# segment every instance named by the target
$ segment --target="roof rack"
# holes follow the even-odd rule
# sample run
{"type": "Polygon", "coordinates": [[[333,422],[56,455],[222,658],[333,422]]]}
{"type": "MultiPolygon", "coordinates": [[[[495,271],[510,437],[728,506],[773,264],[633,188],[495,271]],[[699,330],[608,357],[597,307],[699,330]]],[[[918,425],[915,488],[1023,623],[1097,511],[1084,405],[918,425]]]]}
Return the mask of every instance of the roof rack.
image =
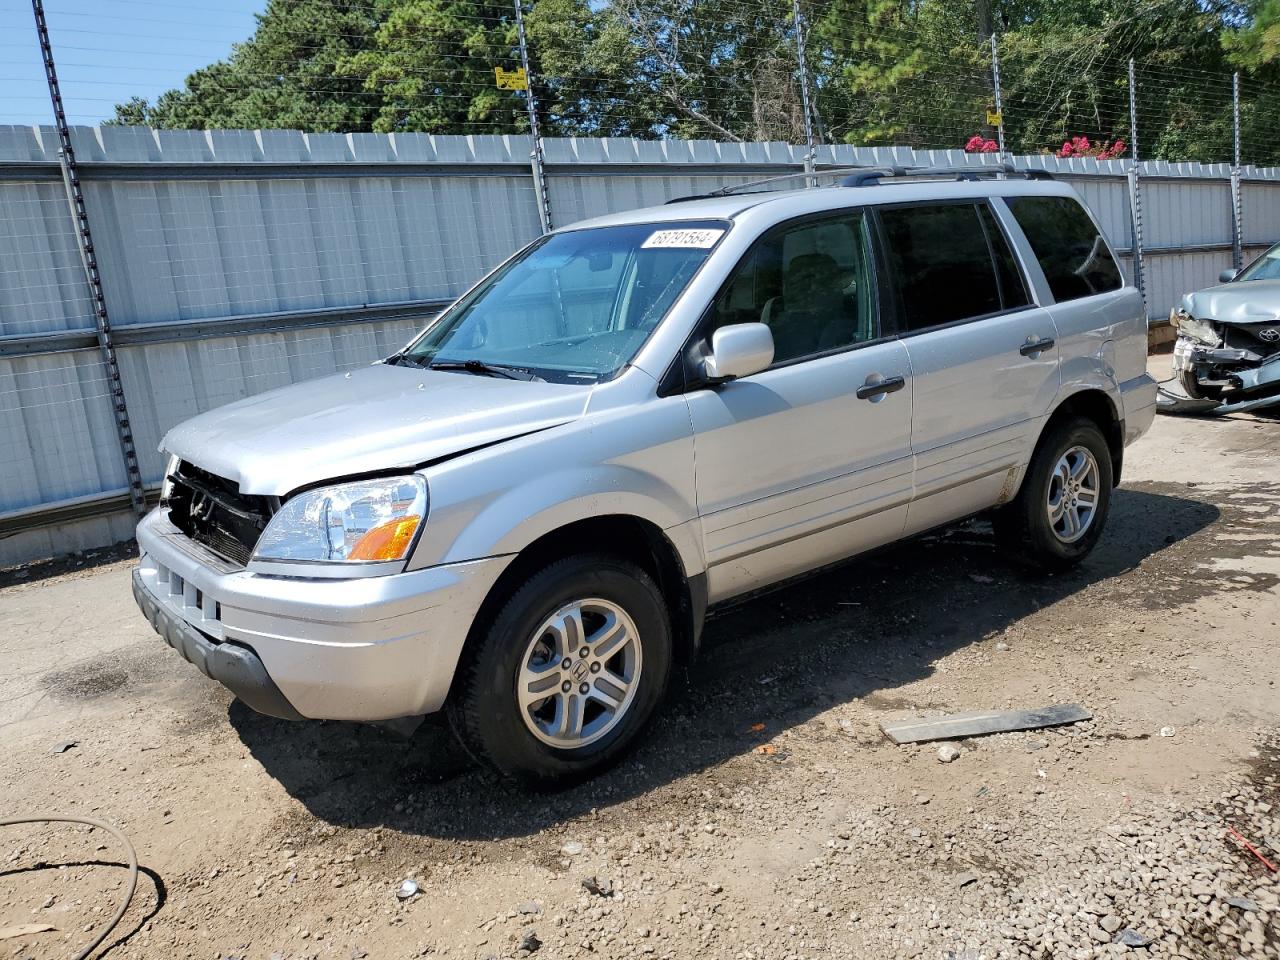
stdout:
{"type": "Polygon", "coordinates": [[[665,202],[671,204],[693,200],[732,196],[742,192],[754,192],[750,188],[774,184],[790,180],[837,176],[842,177],[838,185],[844,187],[859,187],[875,185],[885,178],[911,178],[915,177],[952,178],[963,181],[974,181],[998,176],[1031,180],[1054,180],[1053,175],[1046,170],[1017,170],[1011,162],[1006,161],[1000,165],[964,166],[918,166],[912,167],[900,165],[839,167],[781,175],[725,187],[703,194],[674,198],[665,202]]]}
{"type": "Polygon", "coordinates": [[[849,166],[810,171],[804,171],[765,178],[725,187],[706,193],[676,198],[666,201],[667,205],[692,200],[731,196],[750,188],[799,179],[847,175],[866,170],[866,167],[856,166],[849,166]]]}
{"type": "Polygon", "coordinates": [[[1032,169],[1020,170],[1015,168],[1011,162],[1006,161],[998,166],[993,165],[971,166],[921,166],[917,167],[893,166],[863,168],[858,172],[842,180],[840,185],[846,187],[858,187],[878,184],[884,178],[931,177],[935,178],[952,177],[961,181],[974,181],[999,176],[1030,180],[1054,180],[1053,174],[1045,170],[1032,169]]]}

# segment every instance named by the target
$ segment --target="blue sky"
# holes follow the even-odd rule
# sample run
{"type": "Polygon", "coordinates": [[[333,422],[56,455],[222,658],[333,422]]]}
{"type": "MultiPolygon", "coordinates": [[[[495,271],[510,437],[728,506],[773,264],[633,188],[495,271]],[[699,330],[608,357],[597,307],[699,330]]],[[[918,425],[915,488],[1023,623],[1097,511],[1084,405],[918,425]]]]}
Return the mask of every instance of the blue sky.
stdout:
{"type": "MultiPolygon", "coordinates": [[[[153,100],[157,95],[180,84],[190,71],[228,55],[234,42],[249,38],[255,29],[254,13],[263,10],[267,0],[45,0],[45,10],[70,124],[94,124],[113,115],[113,105],[138,95],[153,100]]],[[[29,0],[0,0],[0,123],[32,124],[53,122],[29,0]]]]}

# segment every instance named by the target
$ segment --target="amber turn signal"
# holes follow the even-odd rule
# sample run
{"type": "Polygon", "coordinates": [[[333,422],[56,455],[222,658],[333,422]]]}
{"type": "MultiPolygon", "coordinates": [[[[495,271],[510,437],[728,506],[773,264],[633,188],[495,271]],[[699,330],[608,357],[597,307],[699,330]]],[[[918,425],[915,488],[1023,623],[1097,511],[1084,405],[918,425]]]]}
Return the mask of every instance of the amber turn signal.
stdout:
{"type": "Polygon", "coordinates": [[[412,515],[390,521],[370,529],[353,546],[346,557],[347,561],[377,561],[398,560],[403,558],[421,521],[419,516],[412,515]]]}

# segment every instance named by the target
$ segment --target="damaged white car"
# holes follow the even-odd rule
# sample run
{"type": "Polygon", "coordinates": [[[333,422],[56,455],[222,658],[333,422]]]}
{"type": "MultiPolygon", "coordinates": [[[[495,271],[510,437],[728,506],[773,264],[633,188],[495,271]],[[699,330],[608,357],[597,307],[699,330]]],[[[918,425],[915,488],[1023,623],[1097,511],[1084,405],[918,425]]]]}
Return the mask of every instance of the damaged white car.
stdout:
{"type": "Polygon", "coordinates": [[[1169,318],[1179,333],[1173,356],[1173,371],[1190,401],[1162,393],[1161,406],[1179,412],[1229,413],[1280,404],[1280,242],[1237,274],[1234,270],[1223,271],[1218,285],[1186,295],[1169,318]]]}

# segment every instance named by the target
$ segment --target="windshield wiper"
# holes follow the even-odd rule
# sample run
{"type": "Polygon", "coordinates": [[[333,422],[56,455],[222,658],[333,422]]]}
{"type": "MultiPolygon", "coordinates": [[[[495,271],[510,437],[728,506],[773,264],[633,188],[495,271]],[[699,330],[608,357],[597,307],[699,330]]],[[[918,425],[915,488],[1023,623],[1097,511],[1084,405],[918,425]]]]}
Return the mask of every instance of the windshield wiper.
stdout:
{"type": "Polygon", "coordinates": [[[428,369],[439,370],[459,370],[474,374],[526,381],[543,381],[543,379],[526,368],[502,364],[495,364],[472,358],[464,360],[437,360],[425,365],[428,369]]]}

